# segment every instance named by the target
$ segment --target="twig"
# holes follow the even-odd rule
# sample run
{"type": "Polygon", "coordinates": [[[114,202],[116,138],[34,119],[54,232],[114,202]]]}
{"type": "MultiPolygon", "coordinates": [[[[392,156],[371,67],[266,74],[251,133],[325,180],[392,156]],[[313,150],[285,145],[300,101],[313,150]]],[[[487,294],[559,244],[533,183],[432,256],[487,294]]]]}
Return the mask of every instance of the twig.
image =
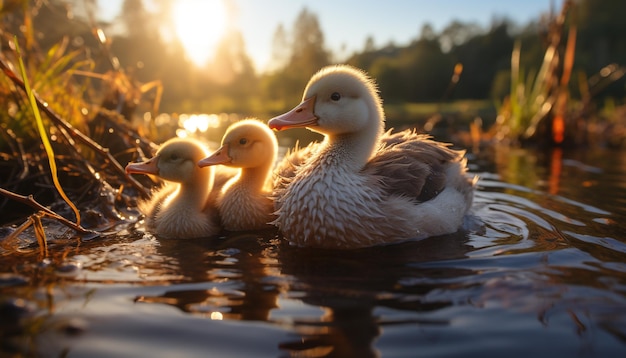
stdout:
{"type": "Polygon", "coordinates": [[[32,195],[25,196],[0,188],[0,194],[27,205],[32,207],[59,221],[64,225],[77,231],[84,234],[91,233],[96,233],[95,231],[86,229],[65,218],[48,208],[42,205],[35,201],[32,195]]]}

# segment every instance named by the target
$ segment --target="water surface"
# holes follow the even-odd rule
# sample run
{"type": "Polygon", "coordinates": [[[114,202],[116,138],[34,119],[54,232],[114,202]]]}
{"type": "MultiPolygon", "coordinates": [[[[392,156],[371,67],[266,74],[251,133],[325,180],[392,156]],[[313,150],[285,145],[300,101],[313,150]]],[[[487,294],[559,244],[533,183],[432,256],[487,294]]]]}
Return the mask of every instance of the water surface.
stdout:
{"type": "Polygon", "coordinates": [[[569,151],[536,151],[500,148],[469,155],[471,172],[480,176],[472,211],[459,233],[414,242],[352,251],[331,251],[294,248],[283,243],[274,231],[242,233],[216,238],[178,241],[157,239],[144,232],[141,225],[121,224],[119,233],[81,242],[58,235],[51,243],[52,258],[42,261],[27,238],[22,244],[24,254],[3,255],[0,265],[1,354],[83,357],[171,357],[235,357],[414,357],[418,356],[531,357],[579,357],[620,356],[626,353],[626,153],[606,150],[569,151]]]}

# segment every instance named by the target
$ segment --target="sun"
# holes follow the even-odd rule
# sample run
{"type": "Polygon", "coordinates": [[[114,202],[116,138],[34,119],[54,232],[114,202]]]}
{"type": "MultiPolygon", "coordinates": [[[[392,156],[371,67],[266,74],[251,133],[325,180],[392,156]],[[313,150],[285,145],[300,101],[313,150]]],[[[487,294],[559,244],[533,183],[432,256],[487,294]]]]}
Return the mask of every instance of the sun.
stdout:
{"type": "Polygon", "coordinates": [[[224,0],[179,0],[174,3],[172,16],[176,33],[190,59],[196,64],[200,66],[205,65],[207,61],[212,55],[225,30],[227,23],[227,12],[224,0]]]}

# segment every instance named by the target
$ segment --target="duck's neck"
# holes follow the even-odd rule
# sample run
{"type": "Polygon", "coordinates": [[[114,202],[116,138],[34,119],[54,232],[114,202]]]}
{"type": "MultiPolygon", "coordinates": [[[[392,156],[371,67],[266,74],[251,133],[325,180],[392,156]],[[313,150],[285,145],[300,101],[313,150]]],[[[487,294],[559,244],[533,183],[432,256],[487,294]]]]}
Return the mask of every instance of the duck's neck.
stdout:
{"type": "Polygon", "coordinates": [[[200,210],[204,209],[210,191],[213,185],[213,177],[210,173],[210,171],[206,171],[206,173],[202,173],[202,175],[198,175],[194,180],[187,182],[181,183],[176,198],[176,203],[183,203],[199,209],[200,210]]]}
{"type": "Polygon", "coordinates": [[[271,167],[273,163],[269,163],[266,165],[253,168],[242,168],[240,173],[236,179],[238,187],[242,187],[251,192],[260,192],[264,190],[269,176],[271,172],[271,167]]]}
{"type": "Polygon", "coordinates": [[[378,148],[380,143],[380,137],[382,134],[382,128],[372,127],[374,128],[367,128],[361,131],[347,134],[333,135],[326,136],[323,154],[329,159],[337,164],[354,171],[360,170],[372,156],[378,148]]]}

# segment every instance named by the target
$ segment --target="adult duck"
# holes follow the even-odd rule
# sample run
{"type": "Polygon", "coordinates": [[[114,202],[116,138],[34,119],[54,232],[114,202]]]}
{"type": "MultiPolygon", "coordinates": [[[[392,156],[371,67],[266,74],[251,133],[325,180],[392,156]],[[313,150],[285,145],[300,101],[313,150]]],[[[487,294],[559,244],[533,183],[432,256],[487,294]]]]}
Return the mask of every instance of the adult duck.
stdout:
{"type": "Polygon", "coordinates": [[[204,169],[200,168],[195,164],[209,153],[202,144],[196,140],[175,138],[165,142],[151,159],[138,163],[131,163],[126,166],[126,173],[149,174],[155,175],[166,181],[165,185],[155,191],[149,200],[140,202],[139,208],[145,214],[147,229],[159,237],[168,238],[190,238],[211,236],[217,234],[221,230],[217,218],[217,211],[211,203],[210,196],[213,187],[214,175],[214,168],[204,169]]]}
{"type": "Polygon", "coordinates": [[[303,127],[325,135],[323,142],[309,148],[311,155],[296,167],[292,178],[283,179],[284,185],[277,185],[275,204],[277,217],[275,222],[286,239],[292,244],[311,247],[345,249],[395,243],[411,239],[418,239],[455,232],[461,225],[473,199],[473,182],[466,177],[466,162],[463,158],[464,152],[451,150],[448,144],[443,144],[409,130],[396,133],[384,132],[384,112],[375,82],[361,70],[345,65],[325,67],[312,77],[305,88],[302,102],[292,110],[268,121],[269,127],[276,130],[303,127]]]}
{"type": "Polygon", "coordinates": [[[278,147],[275,135],[266,125],[256,119],[245,119],[230,126],[225,133],[222,140],[221,147],[212,154],[198,162],[199,167],[211,166],[220,164],[239,169],[240,173],[228,181],[220,190],[216,200],[216,205],[218,209],[222,225],[226,230],[233,231],[251,230],[268,228],[273,218],[273,201],[270,197],[272,193],[272,170],[277,154],[278,147]]]}

